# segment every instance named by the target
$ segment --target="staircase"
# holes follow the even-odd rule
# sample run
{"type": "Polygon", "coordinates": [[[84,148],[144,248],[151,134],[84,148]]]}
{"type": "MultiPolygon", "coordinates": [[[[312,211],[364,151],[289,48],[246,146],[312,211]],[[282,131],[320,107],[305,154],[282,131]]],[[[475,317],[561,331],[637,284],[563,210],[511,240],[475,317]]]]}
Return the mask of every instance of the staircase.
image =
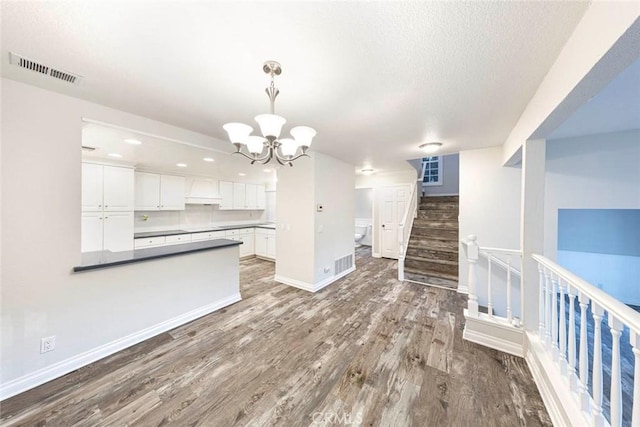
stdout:
{"type": "Polygon", "coordinates": [[[405,258],[405,275],[408,280],[458,289],[458,248],[459,244],[458,229],[459,196],[442,196],[440,197],[422,197],[417,216],[414,220],[405,258]]]}

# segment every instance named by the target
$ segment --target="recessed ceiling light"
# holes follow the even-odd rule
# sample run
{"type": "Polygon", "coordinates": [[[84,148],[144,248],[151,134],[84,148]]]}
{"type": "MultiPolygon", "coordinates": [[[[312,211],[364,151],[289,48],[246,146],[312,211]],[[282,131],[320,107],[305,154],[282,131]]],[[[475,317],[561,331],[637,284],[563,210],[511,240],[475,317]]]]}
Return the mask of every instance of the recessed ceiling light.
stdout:
{"type": "Polygon", "coordinates": [[[264,169],[263,172],[268,173],[272,172],[272,170],[270,169],[264,169]]]}
{"type": "Polygon", "coordinates": [[[187,167],[187,164],[183,163],[177,163],[176,166],[181,167],[187,167]]]}
{"type": "Polygon", "coordinates": [[[210,157],[207,157],[203,158],[203,161],[209,162],[213,162],[214,160],[214,159],[210,157]]]}
{"type": "Polygon", "coordinates": [[[429,142],[431,143],[426,143],[419,146],[419,147],[423,152],[428,153],[432,153],[438,150],[443,144],[439,142],[429,142]]]}
{"type": "Polygon", "coordinates": [[[123,156],[121,154],[117,153],[109,153],[108,156],[115,158],[122,158],[123,156]]]}
{"type": "Polygon", "coordinates": [[[124,142],[134,145],[141,145],[142,143],[142,142],[136,139],[129,138],[131,139],[124,139],[124,142]]]}
{"type": "Polygon", "coordinates": [[[361,170],[361,171],[363,175],[370,175],[374,173],[374,169],[370,168],[365,168],[361,170]]]}
{"type": "Polygon", "coordinates": [[[246,173],[238,173],[239,176],[246,176],[246,173]]]}

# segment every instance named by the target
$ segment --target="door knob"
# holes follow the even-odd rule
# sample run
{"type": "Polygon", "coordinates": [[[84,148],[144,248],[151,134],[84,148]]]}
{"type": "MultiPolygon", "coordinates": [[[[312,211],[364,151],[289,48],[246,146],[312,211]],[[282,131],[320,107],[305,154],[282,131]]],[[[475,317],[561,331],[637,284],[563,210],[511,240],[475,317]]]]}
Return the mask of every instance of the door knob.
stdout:
{"type": "Polygon", "coordinates": [[[385,226],[386,225],[382,224],[382,227],[385,228],[385,226]]]}

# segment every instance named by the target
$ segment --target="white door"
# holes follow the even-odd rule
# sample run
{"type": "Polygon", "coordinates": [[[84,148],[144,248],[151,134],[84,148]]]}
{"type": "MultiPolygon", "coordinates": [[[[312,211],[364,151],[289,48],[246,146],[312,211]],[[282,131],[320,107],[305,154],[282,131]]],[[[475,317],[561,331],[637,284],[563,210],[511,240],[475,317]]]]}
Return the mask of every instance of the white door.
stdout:
{"type": "Polygon", "coordinates": [[[109,250],[113,252],[132,250],[134,249],[134,216],[133,212],[105,212],[104,217],[104,250],[109,250]]]}
{"type": "Polygon", "coordinates": [[[82,163],[82,192],[81,201],[82,211],[102,211],[103,197],[103,166],[101,165],[86,163],[82,163]]]}
{"type": "Polygon", "coordinates": [[[246,209],[246,185],[243,183],[233,183],[233,209],[246,209]]]}
{"type": "Polygon", "coordinates": [[[180,176],[161,175],[160,188],[160,210],[185,210],[185,178],[180,176]]]}
{"type": "Polygon", "coordinates": [[[82,214],[81,227],[81,252],[103,251],[103,216],[102,212],[86,212],[82,214]]]}
{"type": "Polygon", "coordinates": [[[160,210],[160,175],[151,173],[139,172],[135,172],[135,210],[160,210]]]}
{"type": "Polygon", "coordinates": [[[398,226],[403,217],[409,201],[409,191],[410,187],[406,185],[400,186],[390,186],[382,188],[382,193],[380,209],[380,217],[381,227],[380,232],[381,256],[387,258],[397,259],[399,255],[398,232],[398,226]]]}
{"type": "Polygon", "coordinates": [[[104,190],[103,202],[105,211],[134,211],[134,170],[129,168],[104,166],[104,182],[103,186],[104,190]]]}

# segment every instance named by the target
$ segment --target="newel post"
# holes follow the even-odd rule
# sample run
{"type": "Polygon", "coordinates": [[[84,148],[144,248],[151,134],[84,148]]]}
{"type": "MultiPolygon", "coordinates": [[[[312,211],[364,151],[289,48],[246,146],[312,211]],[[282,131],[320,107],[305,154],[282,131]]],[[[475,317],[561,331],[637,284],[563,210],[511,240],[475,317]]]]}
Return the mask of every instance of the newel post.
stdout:
{"type": "Polygon", "coordinates": [[[479,254],[479,247],[476,242],[477,236],[473,235],[469,235],[466,241],[466,252],[468,264],[468,288],[469,292],[468,297],[468,314],[477,318],[478,314],[477,281],[477,271],[476,271],[479,254]]]}

